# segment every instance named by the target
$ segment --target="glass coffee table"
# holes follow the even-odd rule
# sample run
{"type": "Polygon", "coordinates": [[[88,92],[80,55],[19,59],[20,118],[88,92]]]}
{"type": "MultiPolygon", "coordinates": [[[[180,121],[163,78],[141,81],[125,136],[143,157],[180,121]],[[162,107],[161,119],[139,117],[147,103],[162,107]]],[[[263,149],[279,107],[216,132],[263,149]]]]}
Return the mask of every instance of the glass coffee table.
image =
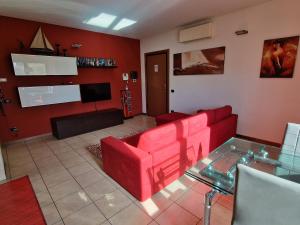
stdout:
{"type": "Polygon", "coordinates": [[[300,156],[291,155],[282,153],[280,148],[275,147],[262,144],[237,138],[232,138],[213,151],[205,158],[201,160],[194,166],[187,171],[185,174],[213,188],[210,192],[206,193],[205,202],[204,225],[210,225],[210,217],[212,200],[216,193],[220,193],[226,195],[234,195],[235,183],[236,164],[244,164],[248,166],[295,182],[300,183],[300,156]]]}

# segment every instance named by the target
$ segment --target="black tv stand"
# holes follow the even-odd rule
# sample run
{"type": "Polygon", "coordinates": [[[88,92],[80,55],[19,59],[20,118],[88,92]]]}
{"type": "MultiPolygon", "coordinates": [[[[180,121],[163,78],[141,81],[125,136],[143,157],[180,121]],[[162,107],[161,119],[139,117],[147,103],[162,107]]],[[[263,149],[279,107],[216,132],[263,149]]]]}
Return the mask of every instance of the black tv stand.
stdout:
{"type": "Polygon", "coordinates": [[[118,109],[107,109],[105,110],[101,110],[90,112],[65,116],[61,117],[51,118],[52,133],[57,139],[61,139],[89,132],[121,124],[123,123],[123,114],[122,110],[118,109]]]}

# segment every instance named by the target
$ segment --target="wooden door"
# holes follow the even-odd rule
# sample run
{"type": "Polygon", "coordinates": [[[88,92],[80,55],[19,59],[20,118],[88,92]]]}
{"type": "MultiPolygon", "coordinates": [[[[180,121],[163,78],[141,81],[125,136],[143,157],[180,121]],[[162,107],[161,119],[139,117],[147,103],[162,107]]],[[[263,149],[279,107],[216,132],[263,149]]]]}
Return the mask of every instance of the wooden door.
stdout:
{"type": "Polygon", "coordinates": [[[146,86],[147,114],[150,116],[155,116],[169,112],[168,111],[168,80],[169,76],[168,75],[168,59],[169,53],[170,52],[167,50],[157,52],[149,53],[145,53],[146,73],[146,86]]]}

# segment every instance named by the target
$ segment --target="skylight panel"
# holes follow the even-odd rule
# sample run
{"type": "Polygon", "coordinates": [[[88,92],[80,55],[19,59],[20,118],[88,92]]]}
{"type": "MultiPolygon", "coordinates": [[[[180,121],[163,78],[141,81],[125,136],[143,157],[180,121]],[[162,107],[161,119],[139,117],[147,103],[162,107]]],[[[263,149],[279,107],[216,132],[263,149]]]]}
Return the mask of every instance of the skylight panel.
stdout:
{"type": "Polygon", "coordinates": [[[113,30],[120,30],[124,28],[132,25],[136,23],[137,21],[132,20],[125,18],[121,19],[114,27],[113,30]]]}
{"type": "Polygon", "coordinates": [[[101,13],[101,14],[88,20],[86,23],[87,24],[104,28],[108,28],[114,21],[117,17],[117,16],[105,13],[101,13]]]}

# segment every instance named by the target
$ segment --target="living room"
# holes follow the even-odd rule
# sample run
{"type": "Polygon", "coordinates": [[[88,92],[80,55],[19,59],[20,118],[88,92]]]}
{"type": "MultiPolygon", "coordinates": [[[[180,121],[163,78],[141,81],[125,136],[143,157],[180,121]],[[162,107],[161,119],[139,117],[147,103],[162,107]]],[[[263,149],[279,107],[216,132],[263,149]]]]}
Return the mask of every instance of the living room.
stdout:
{"type": "Polygon", "coordinates": [[[2,44],[0,54],[0,139],[2,154],[0,158],[0,217],[4,224],[19,224],[26,219],[28,224],[188,224],[296,224],[299,192],[299,147],[298,142],[300,121],[297,86],[299,82],[298,46],[300,29],[298,23],[300,2],[293,0],[201,1],[174,1],[166,3],[159,1],[66,1],[56,2],[27,0],[23,1],[0,1],[0,31],[2,44]],[[241,191],[247,184],[259,187],[248,195],[241,191]],[[235,153],[222,160],[218,152],[226,155],[228,149],[235,153]],[[246,216],[241,212],[252,207],[258,207],[246,216]],[[242,183],[251,172],[251,182],[242,183]],[[281,199],[269,197],[284,192],[281,199]],[[288,215],[283,223],[279,213],[288,215]],[[260,175],[266,183],[256,181],[260,175]],[[282,207],[267,208],[282,203],[282,207]],[[265,211],[260,211],[259,205],[265,207],[265,211]],[[223,172],[213,172],[216,167],[223,172]]]}

